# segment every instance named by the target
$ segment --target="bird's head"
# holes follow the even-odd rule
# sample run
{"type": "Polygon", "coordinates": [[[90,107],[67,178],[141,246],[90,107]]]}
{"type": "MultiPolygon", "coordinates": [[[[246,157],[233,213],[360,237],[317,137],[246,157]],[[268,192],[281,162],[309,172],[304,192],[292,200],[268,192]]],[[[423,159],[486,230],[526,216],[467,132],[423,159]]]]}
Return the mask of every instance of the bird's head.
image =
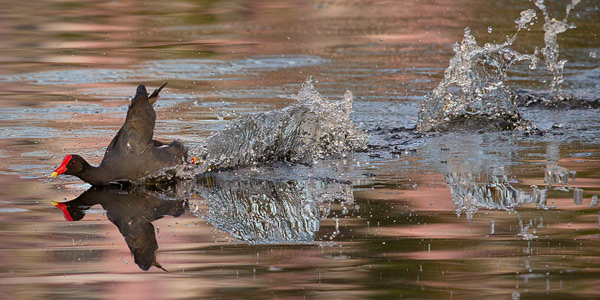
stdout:
{"type": "Polygon", "coordinates": [[[50,176],[51,179],[59,175],[65,174],[66,175],[78,175],[82,173],[86,170],[87,163],[81,156],[77,155],[66,155],[63,160],[60,166],[56,169],[54,171],[50,176]]]}

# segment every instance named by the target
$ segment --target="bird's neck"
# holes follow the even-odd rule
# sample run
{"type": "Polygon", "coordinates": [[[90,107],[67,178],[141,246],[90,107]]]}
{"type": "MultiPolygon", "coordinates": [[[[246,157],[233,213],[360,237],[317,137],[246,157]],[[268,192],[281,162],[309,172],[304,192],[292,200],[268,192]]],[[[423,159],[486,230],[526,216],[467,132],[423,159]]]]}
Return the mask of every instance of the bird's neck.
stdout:
{"type": "Polygon", "coordinates": [[[106,179],[102,172],[101,173],[101,168],[93,166],[86,162],[84,162],[84,171],[79,174],[78,177],[84,181],[93,185],[94,186],[106,185],[107,184],[106,179]]]}

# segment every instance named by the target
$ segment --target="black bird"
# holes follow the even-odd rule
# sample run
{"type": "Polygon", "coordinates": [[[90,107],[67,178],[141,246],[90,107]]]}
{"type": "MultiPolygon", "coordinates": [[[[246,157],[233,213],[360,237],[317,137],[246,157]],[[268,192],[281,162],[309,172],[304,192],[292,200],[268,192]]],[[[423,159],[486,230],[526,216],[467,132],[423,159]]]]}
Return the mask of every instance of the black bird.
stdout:
{"type": "Polygon", "coordinates": [[[152,106],[156,101],[160,92],[166,83],[149,95],[144,85],[140,84],[137,88],[136,94],[130,104],[125,122],[108,146],[103,159],[98,167],[91,166],[85,159],[78,155],[66,155],[61,165],[51,174],[50,178],[63,174],[76,176],[94,186],[101,186],[120,181],[134,181],[161,169],[183,164],[186,158],[186,149],[179,141],[175,140],[168,145],[153,139],[153,133],[155,125],[156,114],[152,106]]]}

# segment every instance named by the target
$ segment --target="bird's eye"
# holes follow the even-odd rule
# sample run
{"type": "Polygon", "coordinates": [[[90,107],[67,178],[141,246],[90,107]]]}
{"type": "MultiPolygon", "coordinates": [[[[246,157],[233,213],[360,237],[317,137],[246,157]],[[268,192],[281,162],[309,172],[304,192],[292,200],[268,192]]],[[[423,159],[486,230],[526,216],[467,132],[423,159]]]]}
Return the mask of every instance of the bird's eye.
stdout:
{"type": "Polygon", "coordinates": [[[73,165],[76,163],[74,161],[70,161],[70,164],[73,165]]]}

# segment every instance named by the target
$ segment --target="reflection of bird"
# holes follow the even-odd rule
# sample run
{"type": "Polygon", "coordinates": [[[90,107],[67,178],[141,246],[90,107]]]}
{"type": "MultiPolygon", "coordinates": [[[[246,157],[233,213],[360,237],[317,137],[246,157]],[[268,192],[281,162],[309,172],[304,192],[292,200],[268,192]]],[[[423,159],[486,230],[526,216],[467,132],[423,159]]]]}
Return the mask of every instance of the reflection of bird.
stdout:
{"type": "Polygon", "coordinates": [[[133,255],[136,264],[143,270],[148,270],[152,265],[166,271],[156,260],[155,252],[158,248],[154,226],[150,223],[167,215],[178,217],[187,209],[187,200],[161,200],[151,192],[139,187],[129,191],[96,187],[92,187],[74,200],[62,203],[53,202],[53,205],[61,209],[66,219],[70,221],[79,221],[85,216],[85,211],[94,205],[99,204],[106,210],[106,214],[109,220],[118,227],[133,255]]]}
{"type": "Polygon", "coordinates": [[[101,164],[97,167],[92,166],[79,155],[66,155],[61,165],[52,173],[51,178],[61,174],[73,175],[95,186],[108,184],[117,181],[133,181],[158,170],[181,164],[185,161],[186,150],[180,142],[174,141],[168,145],[152,139],[155,125],[156,115],[152,105],[157,99],[159,93],[166,84],[166,82],[149,96],[143,84],[138,86],[136,93],[130,104],[125,122],[108,146],[101,164]]]}

